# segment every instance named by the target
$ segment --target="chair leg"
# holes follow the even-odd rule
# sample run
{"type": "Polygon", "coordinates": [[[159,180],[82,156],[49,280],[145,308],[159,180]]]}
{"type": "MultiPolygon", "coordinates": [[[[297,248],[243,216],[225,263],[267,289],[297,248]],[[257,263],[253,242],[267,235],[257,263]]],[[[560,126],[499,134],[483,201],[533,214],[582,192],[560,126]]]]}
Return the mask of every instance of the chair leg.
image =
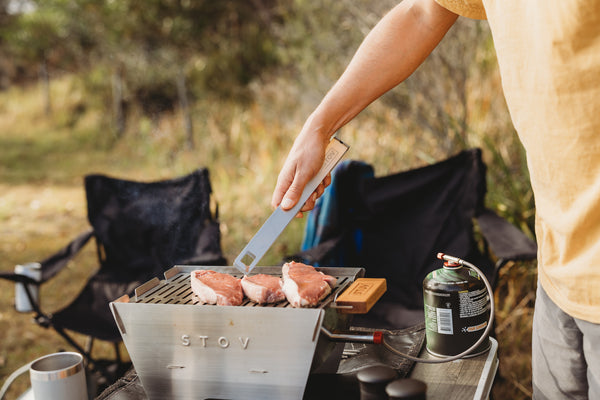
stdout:
{"type": "Polygon", "coordinates": [[[86,360],[90,361],[91,359],[91,354],[85,349],[71,338],[65,331],[60,328],[53,326],[54,329],[73,347],[83,355],[86,360]]]}
{"type": "Polygon", "coordinates": [[[121,354],[120,352],[119,343],[117,342],[118,343],[114,343],[115,355],[116,362],[120,365],[122,364],[121,354]]]}
{"type": "Polygon", "coordinates": [[[91,354],[93,345],[94,343],[94,339],[92,336],[88,336],[86,340],[86,345],[85,347],[86,353],[91,354]]]}
{"type": "MultiPolygon", "coordinates": [[[[54,326],[52,327],[72,346],[83,355],[86,362],[91,371],[96,371],[102,375],[108,382],[112,382],[115,377],[111,373],[96,362],[92,357],[90,351],[88,351],[81,346],[73,339],[62,329],[58,327],[54,326]]],[[[91,345],[88,340],[88,345],[90,345],[91,350],[91,345]]]]}

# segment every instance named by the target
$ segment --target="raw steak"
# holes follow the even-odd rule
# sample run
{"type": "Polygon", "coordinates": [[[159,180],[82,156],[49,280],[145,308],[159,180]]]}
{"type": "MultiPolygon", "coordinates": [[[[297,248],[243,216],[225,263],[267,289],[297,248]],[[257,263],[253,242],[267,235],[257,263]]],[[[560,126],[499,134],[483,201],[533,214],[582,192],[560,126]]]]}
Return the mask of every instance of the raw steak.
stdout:
{"type": "Polygon", "coordinates": [[[190,277],[192,290],[196,296],[198,296],[203,303],[222,305],[236,306],[241,304],[243,300],[243,293],[240,279],[228,274],[221,273],[210,270],[196,270],[191,272],[190,277]]]}
{"type": "Polygon", "coordinates": [[[262,274],[258,274],[251,276],[244,276],[241,281],[242,288],[246,296],[251,300],[259,304],[280,302],[285,299],[285,295],[282,290],[283,280],[277,276],[262,274]]]}
{"type": "Polygon", "coordinates": [[[283,290],[287,299],[293,307],[299,307],[316,306],[318,302],[327,296],[336,282],[336,278],[322,273],[311,266],[300,263],[291,262],[283,265],[282,269],[283,281],[283,290]]]}

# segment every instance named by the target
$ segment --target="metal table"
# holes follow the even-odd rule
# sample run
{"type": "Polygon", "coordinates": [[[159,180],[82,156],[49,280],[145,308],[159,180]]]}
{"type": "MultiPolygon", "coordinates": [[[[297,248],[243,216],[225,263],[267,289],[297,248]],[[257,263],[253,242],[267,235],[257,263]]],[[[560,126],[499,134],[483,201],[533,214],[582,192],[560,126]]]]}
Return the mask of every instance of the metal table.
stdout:
{"type": "MultiPolygon", "coordinates": [[[[498,344],[495,339],[490,338],[491,345],[489,351],[478,356],[440,364],[431,364],[417,363],[408,376],[424,381],[427,385],[427,400],[439,400],[488,399],[498,366],[497,350],[498,344]]],[[[148,400],[138,377],[134,370],[130,371],[114,385],[103,392],[97,399],[102,400],[148,400]]],[[[319,377],[320,382],[315,383],[331,390],[337,390],[336,395],[327,398],[342,398],[346,400],[359,399],[358,384],[348,377],[330,375],[319,377]],[[330,389],[337,385],[339,389],[330,389]]],[[[428,358],[432,357],[424,348],[421,352],[421,357],[428,358]]]]}
{"type": "MultiPolygon", "coordinates": [[[[409,377],[424,381],[427,385],[427,400],[433,400],[438,399],[442,400],[461,399],[488,399],[490,392],[498,367],[499,362],[497,356],[498,343],[494,338],[490,338],[491,345],[489,351],[476,357],[463,359],[441,364],[432,364],[416,363],[409,377]]],[[[420,357],[434,358],[424,349],[420,357]]]]}

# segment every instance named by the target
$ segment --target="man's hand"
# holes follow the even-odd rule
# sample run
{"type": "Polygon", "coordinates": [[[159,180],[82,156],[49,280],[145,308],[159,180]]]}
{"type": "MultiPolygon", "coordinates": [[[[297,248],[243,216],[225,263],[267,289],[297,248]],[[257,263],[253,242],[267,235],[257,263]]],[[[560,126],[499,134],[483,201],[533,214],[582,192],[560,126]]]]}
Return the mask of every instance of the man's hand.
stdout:
{"type": "MultiPolygon", "coordinates": [[[[278,177],[277,182],[272,198],[271,205],[274,207],[280,206],[284,210],[290,210],[298,201],[306,184],[314,177],[323,165],[326,148],[329,142],[329,138],[304,128],[296,139],[278,177]]],[[[312,209],[318,197],[322,195],[326,186],[330,184],[332,176],[328,175],[302,207],[298,216],[302,216],[302,212],[308,211],[312,209]]]]}

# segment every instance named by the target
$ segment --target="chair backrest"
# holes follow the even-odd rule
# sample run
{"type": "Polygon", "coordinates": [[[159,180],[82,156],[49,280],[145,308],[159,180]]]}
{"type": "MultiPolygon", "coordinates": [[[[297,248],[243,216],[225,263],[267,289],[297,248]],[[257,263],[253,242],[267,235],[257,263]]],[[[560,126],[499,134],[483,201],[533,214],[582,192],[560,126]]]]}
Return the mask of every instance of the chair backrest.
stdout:
{"type": "Polygon", "coordinates": [[[493,277],[493,262],[479,251],[474,232],[473,218],[483,209],[486,190],[485,169],[479,148],[465,151],[444,161],[421,168],[382,177],[374,177],[372,167],[359,161],[347,161],[339,165],[333,173],[332,183],[309,216],[302,253],[294,257],[307,262],[323,266],[343,265],[365,267],[367,276],[387,278],[388,290],[383,300],[401,304],[410,309],[423,309],[422,283],[427,273],[443,266],[436,256],[439,251],[463,258],[478,266],[489,277],[493,277]]]}
{"type": "Polygon", "coordinates": [[[121,281],[143,280],[156,276],[160,277],[161,273],[176,264],[224,265],[226,263],[221,250],[218,216],[212,214],[210,204],[211,188],[208,170],[202,167],[188,175],[174,179],[152,182],[137,182],[100,175],[89,175],[85,177],[85,185],[88,208],[88,219],[94,230],[101,266],[99,274],[121,281]]]}

